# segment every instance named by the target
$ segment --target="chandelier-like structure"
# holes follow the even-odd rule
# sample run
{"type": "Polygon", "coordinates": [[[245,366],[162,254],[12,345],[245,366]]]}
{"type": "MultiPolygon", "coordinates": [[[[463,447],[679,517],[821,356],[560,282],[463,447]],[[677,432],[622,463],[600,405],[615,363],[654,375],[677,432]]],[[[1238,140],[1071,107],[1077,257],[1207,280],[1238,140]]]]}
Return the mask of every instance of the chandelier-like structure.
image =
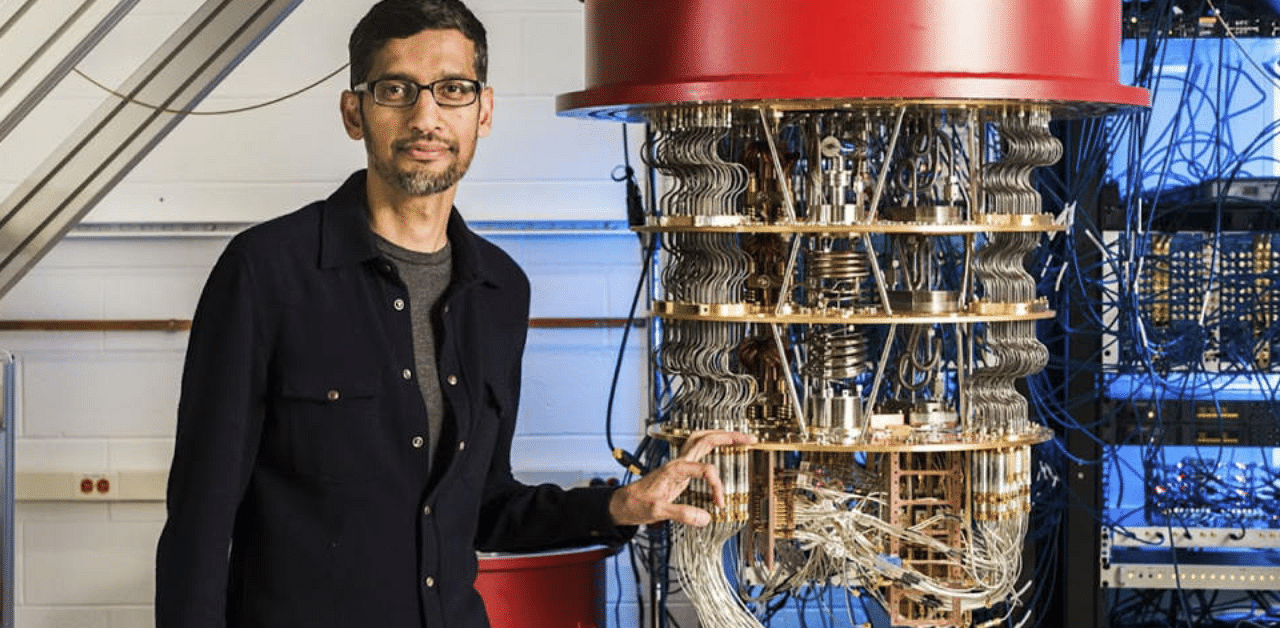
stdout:
{"type": "Polygon", "coordinates": [[[1049,3],[984,0],[918,0],[894,3],[855,3],[844,0],[586,0],[587,89],[558,98],[563,115],[648,123],[652,138],[641,154],[661,179],[656,201],[639,230],[659,239],[655,362],[665,383],[655,435],[678,443],[699,429],[754,433],[757,445],[713,453],[728,493],[728,508],[714,508],[706,486],[693,486],[684,499],[714,512],[707,528],[676,527],[672,561],[704,627],[760,627],[747,606],[811,586],[839,586],[878,599],[894,626],[967,627],[975,610],[1014,601],[1030,507],[1031,447],[1053,435],[1033,419],[1015,382],[1044,368],[1049,354],[1036,335],[1036,321],[1054,316],[1023,260],[1064,223],[1043,212],[1032,173],[1060,161],[1063,147],[1049,129],[1054,117],[1090,116],[1148,104],[1146,91],[1117,84],[1120,0],[1049,3]],[[723,546],[735,536],[737,549],[734,587],[726,575],[723,546]]]}

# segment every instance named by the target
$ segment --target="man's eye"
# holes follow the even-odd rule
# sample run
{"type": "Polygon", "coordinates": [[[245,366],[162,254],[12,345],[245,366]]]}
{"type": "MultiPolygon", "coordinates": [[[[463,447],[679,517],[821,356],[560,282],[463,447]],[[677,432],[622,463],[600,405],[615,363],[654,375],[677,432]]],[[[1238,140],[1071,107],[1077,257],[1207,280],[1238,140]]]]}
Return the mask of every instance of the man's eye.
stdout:
{"type": "Polygon", "coordinates": [[[379,86],[380,93],[383,98],[394,99],[403,99],[408,93],[408,87],[402,83],[384,83],[379,86]]]}
{"type": "Polygon", "coordinates": [[[472,87],[469,83],[461,82],[447,82],[438,86],[438,93],[442,96],[451,99],[460,99],[468,97],[472,92],[472,87]]]}

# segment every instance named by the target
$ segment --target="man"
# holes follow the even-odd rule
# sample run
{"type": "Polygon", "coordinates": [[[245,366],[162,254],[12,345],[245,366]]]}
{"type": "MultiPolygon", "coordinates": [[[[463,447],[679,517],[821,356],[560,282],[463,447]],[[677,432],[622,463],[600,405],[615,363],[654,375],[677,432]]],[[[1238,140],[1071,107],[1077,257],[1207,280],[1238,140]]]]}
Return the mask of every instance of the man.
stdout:
{"type": "Polygon", "coordinates": [[[672,518],[698,525],[709,522],[708,512],[671,503],[694,476],[720,490],[713,468],[695,461],[719,444],[747,442],[744,435],[712,434],[695,437],[680,458],[631,485],[615,490],[523,486],[513,480],[509,463],[528,313],[528,281],[508,255],[471,233],[452,205],[457,185],[473,157],[477,139],[489,133],[494,104],[491,88],[485,87],[486,43],[483,27],[459,0],[384,0],[373,7],[351,34],[352,88],[341,95],[341,116],[349,137],[364,142],[369,163],[326,200],[245,231],[233,239],[211,273],[195,316],[183,379],[175,452],[168,491],[168,518],[157,552],[157,624],[158,628],[287,627],[471,628],[487,626],[482,602],[474,590],[475,548],[512,551],[625,540],[631,526],[672,518]]]}

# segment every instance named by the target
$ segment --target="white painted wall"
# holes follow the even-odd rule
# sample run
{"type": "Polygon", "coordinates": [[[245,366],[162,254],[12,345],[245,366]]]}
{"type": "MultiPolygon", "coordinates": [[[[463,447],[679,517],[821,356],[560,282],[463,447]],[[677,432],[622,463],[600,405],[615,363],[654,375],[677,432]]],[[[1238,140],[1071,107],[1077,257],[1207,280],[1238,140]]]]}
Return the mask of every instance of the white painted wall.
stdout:
{"type": "MultiPolygon", "coordinates": [[[[582,70],[582,8],[578,0],[472,0],[471,5],[490,29],[491,81],[497,93],[494,133],[484,140],[457,203],[470,220],[621,220],[624,216],[621,187],[608,177],[621,158],[620,126],[554,118],[554,94],[580,89],[582,70]]],[[[363,162],[362,145],[345,138],[338,115],[338,94],[347,80],[344,72],[311,92],[281,104],[244,114],[188,117],[85,221],[99,224],[253,222],[286,212],[326,194],[363,162]]],[[[171,450],[177,387],[187,335],[168,332],[0,332],[0,345],[20,358],[17,465],[22,472],[128,472],[166,470],[171,450]]],[[[19,504],[17,540],[17,623],[20,628],[142,628],[151,626],[152,558],[164,514],[161,502],[105,503],[25,502],[19,504]]],[[[0,319],[189,319],[206,274],[227,237],[185,235],[163,230],[153,233],[70,237],[57,246],[0,304],[0,319]]],[[[609,459],[602,434],[605,399],[621,330],[533,330],[530,338],[515,466],[533,478],[555,477],[571,481],[620,470],[609,459]]],[[[533,317],[624,317],[639,270],[637,240],[625,234],[493,235],[527,268],[533,283],[533,317]]],[[[307,0],[202,106],[204,111],[258,103],[309,83],[344,64],[346,34],[369,4],[347,0],[307,0]]],[[[0,195],[7,194],[104,95],[73,75],[0,146],[0,195]]],[[[194,10],[200,0],[144,0],[79,67],[108,85],[121,80],[194,10]]],[[[643,409],[641,344],[633,341],[615,411],[616,439],[627,447],[636,443],[643,409]]],[[[622,566],[621,589],[631,591],[630,567],[622,566]]],[[[629,603],[622,609],[623,625],[635,625],[629,603]]]]}

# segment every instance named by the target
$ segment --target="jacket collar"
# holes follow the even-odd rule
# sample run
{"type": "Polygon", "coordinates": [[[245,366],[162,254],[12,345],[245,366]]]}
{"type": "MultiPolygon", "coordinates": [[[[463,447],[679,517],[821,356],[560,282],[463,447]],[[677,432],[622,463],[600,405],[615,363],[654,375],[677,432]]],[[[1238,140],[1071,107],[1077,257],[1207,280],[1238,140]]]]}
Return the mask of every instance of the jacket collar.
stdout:
{"type": "MultiPolygon", "coordinates": [[[[381,260],[381,255],[368,224],[368,208],[365,188],[367,171],[361,170],[354,173],[323,203],[320,236],[320,268],[329,269],[381,260]]],[[[454,282],[461,283],[479,280],[497,285],[499,275],[480,253],[479,237],[471,231],[455,207],[450,212],[447,227],[447,236],[451,246],[454,282]]]]}

